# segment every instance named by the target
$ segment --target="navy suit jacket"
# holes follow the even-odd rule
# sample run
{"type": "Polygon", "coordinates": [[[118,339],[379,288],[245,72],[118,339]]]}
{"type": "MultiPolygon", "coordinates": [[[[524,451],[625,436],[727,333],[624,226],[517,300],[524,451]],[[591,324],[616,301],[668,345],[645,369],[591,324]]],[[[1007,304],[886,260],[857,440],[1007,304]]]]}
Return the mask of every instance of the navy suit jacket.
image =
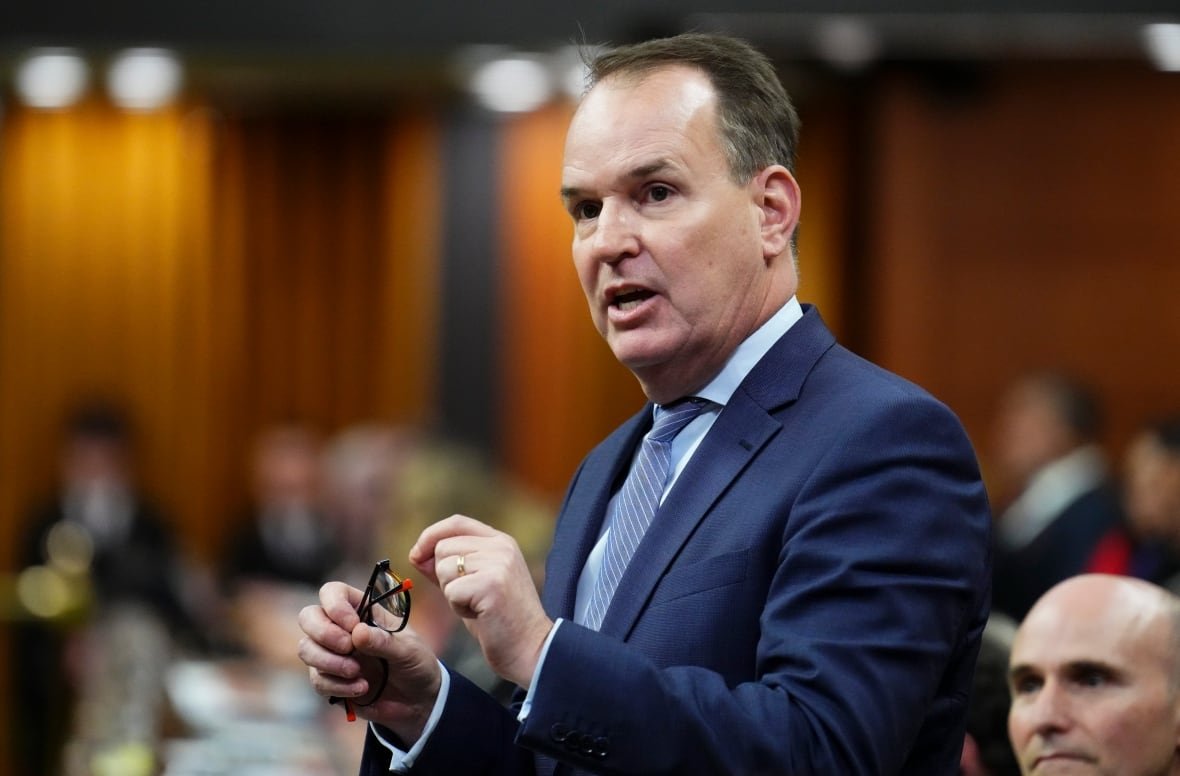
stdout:
{"type": "MultiPolygon", "coordinates": [[[[577,579],[601,527],[610,496],[625,475],[635,448],[652,421],[649,406],[619,428],[584,460],[567,491],[549,559],[543,601],[550,616],[566,618],[550,645],[528,717],[522,724],[457,675],[441,719],[412,771],[418,773],[783,774],[957,774],[964,716],[981,631],[987,617],[990,580],[989,511],[973,450],[953,413],[922,390],[841,348],[810,307],[749,374],[720,414],[664,502],[629,565],[598,633],[572,622],[577,579]]],[[[369,737],[362,774],[378,774],[388,767],[388,754],[369,737]]]]}

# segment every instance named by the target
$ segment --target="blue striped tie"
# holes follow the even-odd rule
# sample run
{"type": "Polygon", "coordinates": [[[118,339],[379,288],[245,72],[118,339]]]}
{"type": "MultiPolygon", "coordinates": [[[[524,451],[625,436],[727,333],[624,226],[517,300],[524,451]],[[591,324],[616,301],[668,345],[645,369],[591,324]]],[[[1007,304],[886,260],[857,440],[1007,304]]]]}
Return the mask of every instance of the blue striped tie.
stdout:
{"type": "Polygon", "coordinates": [[[616,499],[607,545],[601,569],[591,599],[584,624],[593,629],[598,629],[625,569],[650,524],[661,499],[671,468],[671,445],[673,438],[711,402],[696,397],[682,400],[657,409],[654,424],[642,442],[638,455],[616,499]]]}

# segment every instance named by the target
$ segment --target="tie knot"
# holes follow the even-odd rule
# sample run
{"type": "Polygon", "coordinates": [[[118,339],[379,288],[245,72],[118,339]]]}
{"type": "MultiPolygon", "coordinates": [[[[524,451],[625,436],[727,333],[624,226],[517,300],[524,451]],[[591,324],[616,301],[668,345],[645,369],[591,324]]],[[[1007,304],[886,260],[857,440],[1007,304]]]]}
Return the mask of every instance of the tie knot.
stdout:
{"type": "Polygon", "coordinates": [[[710,401],[697,397],[692,397],[679,400],[657,409],[654,424],[647,436],[648,440],[659,442],[668,442],[676,436],[680,431],[709,405],[710,401]]]}

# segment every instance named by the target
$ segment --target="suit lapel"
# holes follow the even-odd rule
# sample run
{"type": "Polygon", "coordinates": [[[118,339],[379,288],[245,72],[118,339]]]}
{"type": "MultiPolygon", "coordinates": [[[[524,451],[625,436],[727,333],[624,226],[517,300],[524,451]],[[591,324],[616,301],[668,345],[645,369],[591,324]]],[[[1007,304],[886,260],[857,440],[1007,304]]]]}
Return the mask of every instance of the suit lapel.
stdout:
{"type": "Polygon", "coordinates": [[[713,505],[766,442],[779,429],[779,424],[762,409],[744,399],[730,402],[721,413],[653,518],[652,526],[637,549],[620,581],[618,592],[607,612],[601,627],[602,632],[625,638],[646,606],[657,584],[675,560],[680,550],[713,505]]]}
{"type": "Polygon", "coordinates": [[[651,426],[652,408],[650,403],[607,438],[586,459],[572,484],[555,531],[553,543],[547,562],[543,604],[550,617],[573,618],[578,579],[589,555],[599,536],[614,487],[629,468],[635,450],[641,438],[651,426]]]}
{"type": "Polygon", "coordinates": [[[813,307],[805,306],[805,315],[763,357],[731,397],[653,518],[653,523],[631,559],[599,630],[626,639],[649,601],[659,580],[665,575],[700,522],[756,454],[781,427],[780,421],[770,413],[797,399],[805,379],[825,351],[835,342],[813,307]]]}

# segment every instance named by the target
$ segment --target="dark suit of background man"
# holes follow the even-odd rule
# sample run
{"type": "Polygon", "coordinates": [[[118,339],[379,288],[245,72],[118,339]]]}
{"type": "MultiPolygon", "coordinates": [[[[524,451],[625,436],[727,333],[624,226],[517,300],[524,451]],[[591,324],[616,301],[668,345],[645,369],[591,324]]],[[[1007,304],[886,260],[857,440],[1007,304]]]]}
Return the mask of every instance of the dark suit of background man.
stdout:
{"type": "Polygon", "coordinates": [[[875,774],[955,774],[963,741],[965,708],[988,602],[988,508],[973,452],[952,412],[923,391],[838,347],[815,310],[797,303],[793,237],[800,213],[800,192],[792,172],[798,119],[769,61],[740,41],[693,34],[616,50],[595,61],[593,83],[571,123],[565,149],[561,194],[574,223],[573,260],[598,329],[656,406],[697,395],[713,403],[673,441],[673,480],[598,629],[582,624],[612,530],[612,503],[654,415],[649,404],[590,453],[574,475],[560,514],[540,601],[513,539],[466,516],[452,516],[426,529],[409,554],[418,572],[441,585],[497,672],[520,686],[523,705],[505,710],[440,665],[410,632],[393,635],[357,622],[360,591],[340,583],[325,585],[319,605],[301,611],[301,653],[318,693],[354,698],[371,724],[363,773],[386,773],[392,760],[414,773],[875,774]],[[389,682],[382,682],[379,657],[389,661],[389,682]]]}
{"type": "Polygon", "coordinates": [[[997,522],[993,606],[1020,622],[1041,595],[1062,580],[1084,571],[1103,536],[1121,523],[1120,498],[1098,441],[1101,429],[1101,407],[1097,396],[1085,383],[1069,375],[1050,371],[1021,376],[1004,394],[996,420],[996,467],[999,478],[1015,485],[1015,499],[994,498],[996,504],[1008,501],[997,522]]]}

